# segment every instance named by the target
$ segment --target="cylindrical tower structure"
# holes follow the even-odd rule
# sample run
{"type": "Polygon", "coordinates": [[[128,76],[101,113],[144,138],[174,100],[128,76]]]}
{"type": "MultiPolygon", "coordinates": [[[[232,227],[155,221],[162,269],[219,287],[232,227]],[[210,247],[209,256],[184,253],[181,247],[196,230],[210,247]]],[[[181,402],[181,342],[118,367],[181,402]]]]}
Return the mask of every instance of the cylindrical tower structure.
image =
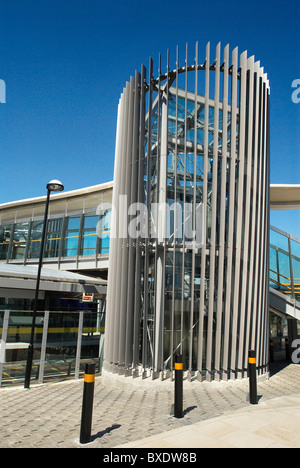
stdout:
{"type": "Polygon", "coordinates": [[[176,67],[171,69],[168,52],[166,73],[161,72],[161,55],[159,59],[158,78],[154,77],[152,58],[147,73],[144,65],[126,85],[119,102],[116,145],[110,252],[109,263],[104,364],[105,371],[137,376],[169,376],[173,371],[175,353],[183,356],[184,369],[189,377],[197,376],[199,380],[224,379],[246,376],[249,349],[255,349],[259,373],[266,373],[268,363],[268,248],[269,212],[269,82],[259,62],[245,52],[239,56],[237,48],[230,53],[227,45],[221,57],[220,43],[216,46],[215,56],[211,60],[210,43],[206,47],[204,60],[199,61],[197,43],[193,63],[189,65],[187,45],[184,64],[180,67],[178,47],[176,53],[176,67]]]}

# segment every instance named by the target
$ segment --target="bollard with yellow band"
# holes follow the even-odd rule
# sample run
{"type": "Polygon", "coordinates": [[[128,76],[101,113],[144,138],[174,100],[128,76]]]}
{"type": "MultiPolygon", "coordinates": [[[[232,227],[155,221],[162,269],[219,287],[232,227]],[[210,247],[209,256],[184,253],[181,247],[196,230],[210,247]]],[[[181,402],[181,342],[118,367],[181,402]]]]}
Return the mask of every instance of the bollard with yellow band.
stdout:
{"type": "Polygon", "coordinates": [[[90,442],[91,434],[92,419],[93,403],[94,392],[95,372],[95,363],[91,362],[91,363],[86,364],[84,379],[84,387],[82,407],[81,427],[80,432],[80,443],[83,444],[90,442]]]}
{"type": "Polygon", "coordinates": [[[175,363],[175,370],[183,370],[183,363],[175,363]]]}
{"type": "Polygon", "coordinates": [[[84,377],[84,382],[87,383],[94,383],[95,379],[95,375],[93,374],[88,374],[86,373],[84,377]]]}
{"type": "Polygon", "coordinates": [[[256,404],[258,403],[257,392],[257,386],[256,365],[256,354],[254,350],[250,350],[249,352],[248,359],[249,380],[250,399],[250,403],[252,404],[256,404]]]}
{"type": "Polygon", "coordinates": [[[175,395],[174,412],[174,416],[177,418],[182,418],[183,416],[183,356],[181,355],[176,355],[175,358],[175,395]]]}

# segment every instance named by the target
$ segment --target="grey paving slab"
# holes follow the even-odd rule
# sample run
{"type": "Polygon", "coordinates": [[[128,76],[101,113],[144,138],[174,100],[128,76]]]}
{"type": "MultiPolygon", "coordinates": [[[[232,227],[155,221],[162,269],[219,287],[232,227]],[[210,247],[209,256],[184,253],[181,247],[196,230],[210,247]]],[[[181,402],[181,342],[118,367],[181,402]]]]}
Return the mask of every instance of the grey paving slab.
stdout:
{"type": "Polygon", "coordinates": [[[265,401],[259,405],[240,409],[228,414],[205,420],[178,429],[172,430],[116,447],[120,450],[141,448],[156,452],[156,449],[168,448],[181,449],[181,453],[187,448],[197,449],[202,448],[300,448],[300,392],[294,395],[284,396],[265,401]]]}
{"type": "MultiPolygon", "coordinates": [[[[117,383],[108,385],[102,377],[97,377],[95,384],[91,443],[84,445],[79,444],[79,440],[83,386],[83,380],[33,385],[28,391],[20,387],[2,388],[0,392],[0,448],[110,448],[126,444],[174,430],[193,429],[192,425],[207,421],[212,421],[220,416],[228,418],[237,411],[247,411],[251,406],[246,400],[248,389],[248,380],[240,380],[229,382],[184,382],[184,417],[176,420],[170,413],[174,395],[173,386],[170,382],[150,382],[145,385],[126,385],[121,381],[119,389],[117,383]]],[[[300,365],[290,364],[285,366],[274,366],[269,380],[258,383],[259,409],[268,401],[276,416],[276,400],[281,397],[292,398],[300,392],[300,365]]],[[[283,442],[287,429],[274,422],[257,429],[262,432],[253,435],[253,441],[267,446],[271,437],[280,434],[283,442]]],[[[242,445],[245,435],[235,420],[236,435],[240,436],[242,445]]],[[[223,436],[222,445],[230,444],[225,432],[223,436]]],[[[293,410],[294,400],[290,399],[290,406],[284,410],[293,410]]],[[[207,434],[207,444],[213,443],[214,439],[207,434]]]]}

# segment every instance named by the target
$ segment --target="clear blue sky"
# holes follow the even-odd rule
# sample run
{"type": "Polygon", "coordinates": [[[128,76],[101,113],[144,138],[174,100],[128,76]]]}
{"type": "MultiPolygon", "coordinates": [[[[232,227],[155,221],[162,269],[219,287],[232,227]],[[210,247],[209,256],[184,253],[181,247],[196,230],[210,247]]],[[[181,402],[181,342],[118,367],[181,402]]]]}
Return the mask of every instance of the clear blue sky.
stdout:
{"type": "MultiPolygon", "coordinates": [[[[159,51],[165,64],[166,52],[170,48],[171,61],[175,68],[175,53],[177,43],[183,55],[186,41],[194,54],[194,44],[198,40],[201,61],[208,40],[214,48],[220,40],[223,47],[229,42],[231,50],[238,45],[240,52],[246,50],[260,60],[268,75],[271,87],[271,183],[300,183],[299,134],[300,104],[292,103],[292,80],[300,79],[299,54],[300,39],[299,34],[299,0],[278,1],[260,0],[205,1],[201,0],[162,2],[150,2],[131,0],[103,2],[99,0],[0,0],[0,78],[6,82],[6,104],[0,104],[0,151],[1,161],[0,184],[0,203],[37,196],[44,194],[46,183],[53,178],[61,179],[67,191],[112,180],[113,171],[117,107],[120,94],[126,81],[143,63],[147,66],[151,55],[157,70],[159,51]]],[[[300,237],[299,212],[289,212],[285,218],[271,216],[272,222],[300,237]]]]}

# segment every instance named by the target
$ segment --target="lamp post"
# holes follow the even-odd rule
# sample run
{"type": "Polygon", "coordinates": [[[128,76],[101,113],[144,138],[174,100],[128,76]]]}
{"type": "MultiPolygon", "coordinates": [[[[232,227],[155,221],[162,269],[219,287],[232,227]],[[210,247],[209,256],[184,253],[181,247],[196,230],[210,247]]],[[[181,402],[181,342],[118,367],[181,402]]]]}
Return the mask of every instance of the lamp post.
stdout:
{"type": "Polygon", "coordinates": [[[46,232],[47,224],[48,212],[50,197],[50,192],[56,192],[63,191],[64,187],[60,181],[56,180],[52,180],[46,185],[47,191],[47,196],[44,217],[41,245],[39,259],[37,278],[36,284],[34,304],[32,319],[31,332],[30,340],[28,350],[27,361],[26,365],[25,378],[24,388],[30,388],[30,381],[34,349],[34,334],[38,301],[39,289],[42,265],[46,232]]]}

